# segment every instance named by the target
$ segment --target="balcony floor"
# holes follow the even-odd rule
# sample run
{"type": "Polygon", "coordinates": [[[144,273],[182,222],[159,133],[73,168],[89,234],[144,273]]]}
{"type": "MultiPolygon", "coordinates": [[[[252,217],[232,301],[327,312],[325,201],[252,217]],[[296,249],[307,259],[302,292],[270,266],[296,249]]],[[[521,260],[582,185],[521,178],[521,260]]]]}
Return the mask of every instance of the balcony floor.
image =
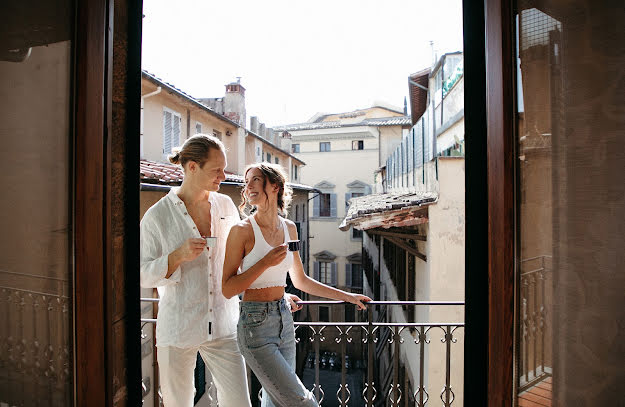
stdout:
{"type": "Polygon", "coordinates": [[[552,380],[551,376],[546,378],[518,396],[518,407],[551,407],[552,403],[552,380]]]}

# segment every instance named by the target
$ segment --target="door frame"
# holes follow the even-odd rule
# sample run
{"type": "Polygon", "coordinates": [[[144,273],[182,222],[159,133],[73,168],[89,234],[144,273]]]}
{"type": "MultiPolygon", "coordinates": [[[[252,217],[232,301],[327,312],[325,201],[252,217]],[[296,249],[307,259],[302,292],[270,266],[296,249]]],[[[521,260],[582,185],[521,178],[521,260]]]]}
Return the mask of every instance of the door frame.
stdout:
{"type": "Polygon", "coordinates": [[[514,156],[515,112],[514,49],[514,31],[513,4],[512,0],[486,0],[479,2],[465,0],[463,5],[465,68],[465,131],[467,135],[466,152],[466,222],[465,319],[466,325],[464,391],[466,400],[487,400],[487,406],[511,406],[513,402],[514,367],[515,219],[515,165],[514,156]]]}
{"type": "Polygon", "coordinates": [[[139,141],[142,3],[125,0],[85,0],[76,2],[74,50],[73,119],[74,128],[73,141],[73,246],[74,252],[73,307],[74,405],[79,406],[132,406],[141,404],[141,382],[139,260],[139,141]]]}

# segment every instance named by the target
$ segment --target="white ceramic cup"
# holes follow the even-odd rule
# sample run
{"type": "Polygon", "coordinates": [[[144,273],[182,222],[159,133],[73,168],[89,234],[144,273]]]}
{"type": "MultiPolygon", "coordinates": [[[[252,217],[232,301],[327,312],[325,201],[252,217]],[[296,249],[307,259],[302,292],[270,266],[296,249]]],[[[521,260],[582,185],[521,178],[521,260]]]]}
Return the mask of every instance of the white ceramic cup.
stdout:
{"type": "Polygon", "coordinates": [[[211,247],[215,247],[217,243],[217,237],[204,236],[203,238],[206,240],[206,247],[211,248],[211,247]]]}

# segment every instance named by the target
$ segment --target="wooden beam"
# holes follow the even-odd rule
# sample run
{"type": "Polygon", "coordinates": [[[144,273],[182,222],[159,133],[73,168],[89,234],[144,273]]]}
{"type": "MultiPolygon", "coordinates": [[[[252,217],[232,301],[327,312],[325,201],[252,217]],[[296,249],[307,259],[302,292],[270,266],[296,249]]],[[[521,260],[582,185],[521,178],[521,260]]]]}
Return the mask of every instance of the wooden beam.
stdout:
{"type": "Polygon", "coordinates": [[[413,255],[419,258],[425,262],[427,262],[427,258],[425,254],[420,253],[417,249],[413,248],[403,241],[397,238],[393,237],[387,237],[387,241],[388,240],[392,243],[408,252],[413,255]]]}
{"type": "Polygon", "coordinates": [[[421,241],[427,241],[427,237],[422,235],[408,233],[394,232],[385,231],[379,230],[367,230],[367,232],[371,234],[392,237],[396,237],[404,239],[416,240],[421,241]]]}

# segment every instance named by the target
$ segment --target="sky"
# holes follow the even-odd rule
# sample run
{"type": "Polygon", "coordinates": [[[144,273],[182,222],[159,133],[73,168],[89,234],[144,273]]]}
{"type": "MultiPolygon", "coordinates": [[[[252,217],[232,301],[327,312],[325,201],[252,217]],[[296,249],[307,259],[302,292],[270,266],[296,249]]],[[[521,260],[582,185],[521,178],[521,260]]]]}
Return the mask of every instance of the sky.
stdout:
{"type": "Polygon", "coordinates": [[[311,1],[289,0],[144,0],[142,68],[196,98],[224,96],[226,84],[240,79],[246,90],[247,117],[256,116],[269,127],[305,122],[318,112],[333,113],[345,112],[368,107],[380,102],[403,108],[404,98],[408,96],[408,78],[410,74],[431,66],[435,55],[462,50],[462,0],[317,0],[311,1]]]}

